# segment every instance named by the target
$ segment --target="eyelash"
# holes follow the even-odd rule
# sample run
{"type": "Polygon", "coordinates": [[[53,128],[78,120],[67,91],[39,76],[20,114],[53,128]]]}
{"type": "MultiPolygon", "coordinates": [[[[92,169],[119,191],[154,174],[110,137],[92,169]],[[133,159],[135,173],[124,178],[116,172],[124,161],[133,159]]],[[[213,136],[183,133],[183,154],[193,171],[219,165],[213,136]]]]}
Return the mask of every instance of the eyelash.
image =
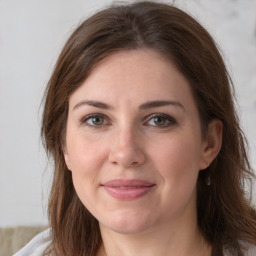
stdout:
{"type": "Polygon", "coordinates": [[[149,115],[146,119],[147,120],[146,123],[149,123],[149,121],[154,119],[156,118],[160,118],[164,119],[164,125],[158,125],[160,126],[156,125],[152,125],[153,127],[166,128],[167,128],[172,125],[177,124],[177,123],[176,119],[169,115],[162,113],[157,113],[149,115]]]}
{"type": "MultiPolygon", "coordinates": [[[[110,124],[109,123],[108,119],[105,115],[98,113],[94,113],[96,114],[91,114],[81,119],[80,123],[85,125],[88,127],[96,128],[101,128],[106,126],[110,124]],[[103,119],[104,124],[97,125],[93,124],[89,124],[88,121],[94,118],[98,118],[103,119]]],[[[164,124],[162,125],[149,125],[149,126],[161,128],[167,128],[172,125],[177,124],[177,123],[176,119],[169,115],[162,113],[156,113],[150,115],[145,118],[146,121],[143,123],[146,125],[152,120],[157,118],[161,118],[164,119],[164,124]]]]}
{"type": "Polygon", "coordinates": [[[107,121],[108,123],[107,118],[105,115],[98,113],[94,113],[96,114],[91,114],[87,116],[86,116],[83,118],[82,119],[80,122],[81,124],[85,124],[87,127],[98,128],[102,128],[100,127],[105,126],[109,124],[96,125],[90,124],[87,122],[91,119],[96,118],[102,118],[104,122],[107,121]]]}

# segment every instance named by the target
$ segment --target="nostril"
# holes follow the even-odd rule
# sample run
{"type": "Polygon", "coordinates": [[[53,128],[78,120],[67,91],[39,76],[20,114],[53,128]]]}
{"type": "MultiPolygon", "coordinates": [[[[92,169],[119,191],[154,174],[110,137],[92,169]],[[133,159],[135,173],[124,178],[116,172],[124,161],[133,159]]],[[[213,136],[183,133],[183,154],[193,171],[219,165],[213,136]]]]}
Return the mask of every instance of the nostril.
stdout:
{"type": "Polygon", "coordinates": [[[138,162],[132,162],[131,165],[134,166],[138,164],[138,162]]]}
{"type": "Polygon", "coordinates": [[[114,165],[121,165],[127,167],[132,166],[134,167],[143,163],[145,159],[144,151],[138,148],[135,148],[135,145],[124,145],[115,148],[109,151],[109,161],[114,165]]]}

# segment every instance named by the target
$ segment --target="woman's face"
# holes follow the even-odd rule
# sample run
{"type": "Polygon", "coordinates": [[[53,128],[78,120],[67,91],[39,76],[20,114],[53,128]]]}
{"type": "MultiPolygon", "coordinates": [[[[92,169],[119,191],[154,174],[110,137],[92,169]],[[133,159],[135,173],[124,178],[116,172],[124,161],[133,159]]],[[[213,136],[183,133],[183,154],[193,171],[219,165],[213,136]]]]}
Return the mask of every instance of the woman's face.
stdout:
{"type": "Polygon", "coordinates": [[[98,219],[101,228],[109,229],[123,233],[139,233],[163,225],[170,226],[181,222],[195,220],[196,216],[196,185],[199,170],[207,167],[207,162],[205,158],[206,143],[202,138],[198,111],[187,80],[173,65],[156,52],[149,50],[135,50],[116,53],[106,58],[95,66],[91,74],[75,92],[70,96],[66,136],[66,145],[64,151],[65,161],[72,174],[74,186],[79,197],[87,209],[98,219]]]}

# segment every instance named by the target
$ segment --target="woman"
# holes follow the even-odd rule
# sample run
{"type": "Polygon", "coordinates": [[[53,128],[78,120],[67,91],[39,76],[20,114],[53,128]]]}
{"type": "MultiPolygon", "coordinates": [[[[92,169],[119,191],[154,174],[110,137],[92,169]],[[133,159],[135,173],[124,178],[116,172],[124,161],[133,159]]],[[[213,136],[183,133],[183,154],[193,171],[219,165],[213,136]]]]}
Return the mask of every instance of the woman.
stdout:
{"type": "Polygon", "coordinates": [[[50,229],[40,234],[19,255],[49,255],[159,255],[256,255],[256,221],[254,212],[245,196],[244,182],[254,177],[247,157],[244,138],[234,108],[232,93],[232,83],[219,52],[212,38],[198,22],[182,11],[172,6],[150,2],[140,2],[133,4],[113,6],[97,13],[82,23],[69,38],[60,55],[46,91],[42,128],[42,134],[47,152],[53,157],[55,169],[49,204],[50,229]]]}

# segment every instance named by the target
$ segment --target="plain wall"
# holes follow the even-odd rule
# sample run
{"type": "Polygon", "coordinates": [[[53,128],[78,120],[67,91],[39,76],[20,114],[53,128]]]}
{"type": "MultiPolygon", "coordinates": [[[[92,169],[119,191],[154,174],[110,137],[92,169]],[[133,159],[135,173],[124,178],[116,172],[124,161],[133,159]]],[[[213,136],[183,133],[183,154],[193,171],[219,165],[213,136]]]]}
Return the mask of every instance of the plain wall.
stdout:
{"type": "MultiPolygon", "coordinates": [[[[0,226],[27,225],[43,224],[47,223],[46,215],[47,211],[46,207],[52,170],[51,164],[47,164],[47,160],[40,139],[40,105],[44,89],[48,80],[57,57],[65,41],[75,27],[81,20],[112,1],[102,0],[76,0],[72,1],[62,0],[0,0],[0,226]]],[[[176,4],[187,10],[203,24],[215,38],[223,51],[225,60],[234,80],[239,104],[238,108],[243,126],[251,148],[251,158],[254,169],[256,169],[256,35],[256,0],[176,0],[176,4]]],[[[255,206],[255,196],[253,202],[255,206]]]]}

